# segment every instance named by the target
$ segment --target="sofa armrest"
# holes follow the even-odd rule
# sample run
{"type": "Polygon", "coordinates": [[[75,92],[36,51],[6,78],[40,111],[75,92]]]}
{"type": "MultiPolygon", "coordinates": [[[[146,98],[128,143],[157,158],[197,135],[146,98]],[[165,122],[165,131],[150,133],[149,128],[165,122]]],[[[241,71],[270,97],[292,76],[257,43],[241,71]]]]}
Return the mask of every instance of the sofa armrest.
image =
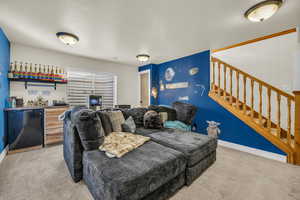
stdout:
{"type": "Polygon", "coordinates": [[[64,159],[65,161],[71,176],[74,181],[75,182],[79,182],[82,178],[83,169],[82,160],[83,148],[80,140],[79,135],[75,126],[71,121],[71,120],[67,118],[67,119],[64,120],[64,134],[63,151],[64,159]]]}

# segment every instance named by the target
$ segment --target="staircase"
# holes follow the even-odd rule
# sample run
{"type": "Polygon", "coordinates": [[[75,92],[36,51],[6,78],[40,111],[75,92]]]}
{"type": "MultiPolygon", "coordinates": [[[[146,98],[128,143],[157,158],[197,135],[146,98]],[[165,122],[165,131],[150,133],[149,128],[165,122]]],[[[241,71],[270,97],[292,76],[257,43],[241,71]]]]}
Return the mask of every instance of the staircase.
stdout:
{"type": "Polygon", "coordinates": [[[213,57],[211,59],[211,69],[212,81],[209,96],[215,101],[233,114],[268,140],[277,147],[287,154],[287,162],[293,164],[300,165],[300,92],[294,92],[294,96],[285,92],[269,84],[222,61],[213,57]],[[286,104],[286,112],[282,112],[282,107],[283,99],[286,104]],[[282,125],[282,121],[283,115],[286,116],[285,126],[282,125]],[[273,112],[277,117],[272,116],[273,112]]]}

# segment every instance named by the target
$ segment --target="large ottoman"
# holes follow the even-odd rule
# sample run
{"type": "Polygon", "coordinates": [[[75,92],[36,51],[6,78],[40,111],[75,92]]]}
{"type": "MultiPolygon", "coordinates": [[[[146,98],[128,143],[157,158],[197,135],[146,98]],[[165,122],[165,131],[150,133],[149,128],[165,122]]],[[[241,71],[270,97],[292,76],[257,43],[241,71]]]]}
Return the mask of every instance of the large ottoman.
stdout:
{"type": "Polygon", "coordinates": [[[151,130],[143,128],[137,128],[136,133],[146,136],[151,137],[152,141],[154,141],[160,144],[171,148],[181,152],[184,154],[187,161],[186,176],[186,185],[190,185],[196,179],[210,166],[215,162],[216,158],[217,139],[216,138],[201,134],[192,132],[186,132],[178,130],[171,129],[157,130],[151,130]]]}
{"type": "Polygon", "coordinates": [[[98,150],[92,151],[83,151],[83,180],[87,185],[95,200],[138,200],[142,199],[149,200],[155,200],[164,199],[175,192],[185,184],[185,174],[186,160],[184,154],[171,148],[169,148],[151,141],[145,143],[145,144],[120,158],[109,158],[102,152],[98,150]]]}

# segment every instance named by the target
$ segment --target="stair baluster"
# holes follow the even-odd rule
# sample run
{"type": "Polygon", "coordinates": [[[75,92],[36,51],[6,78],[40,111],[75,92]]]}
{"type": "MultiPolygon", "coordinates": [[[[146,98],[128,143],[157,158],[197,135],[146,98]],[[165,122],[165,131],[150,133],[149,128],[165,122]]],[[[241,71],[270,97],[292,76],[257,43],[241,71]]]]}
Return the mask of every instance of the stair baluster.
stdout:
{"type": "Polygon", "coordinates": [[[287,126],[287,143],[290,145],[292,145],[291,140],[291,122],[292,124],[291,117],[291,100],[289,97],[287,100],[288,111],[287,126]]]}
{"type": "Polygon", "coordinates": [[[263,84],[259,83],[259,123],[262,127],[263,123],[263,122],[262,119],[263,121],[262,116],[262,85],[263,84]]]}
{"type": "Polygon", "coordinates": [[[268,111],[267,109],[268,117],[267,115],[268,119],[267,126],[269,130],[270,131],[271,131],[271,127],[272,123],[271,118],[271,93],[272,95],[271,90],[271,89],[272,88],[268,87],[267,94],[267,105],[268,111]]]}
{"type": "Polygon", "coordinates": [[[226,101],[227,96],[226,91],[227,91],[226,82],[226,77],[227,73],[226,75],[226,69],[227,69],[225,64],[224,63],[223,68],[224,72],[223,70],[224,74],[224,89],[223,96],[226,101]]]}
{"type": "Polygon", "coordinates": [[[221,64],[222,63],[218,62],[218,95],[220,98],[221,94],[221,64]]]}
{"type": "Polygon", "coordinates": [[[247,102],[247,97],[246,90],[247,84],[246,86],[247,82],[247,78],[244,74],[243,79],[243,110],[244,114],[246,114],[247,102]]]}
{"type": "Polygon", "coordinates": [[[236,94],[237,92],[236,97],[236,103],[235,101],[236,105],[236,107],[239,111],[240,110],[239,105],[240,105],[239,98],[239,81],[240,81],[239,77],[239,73],[240,72],[236,71],[236,94]]]}
{"type": "Polygon", "coordinates": [[[281,96],[277,91],[277,135],[280,139],[281,129],[281,96]]]}
{"type": "Polygon", "coordinates": [[[251,115],[252,121],[254,118],[254,81],[255,80],[251,79],[251,115]]]}
{"type": "Polygon", "coordinates": [[[212,62],[212,81],[211,88],[214,92],[215,90],[215,62],[212,62]]]}
{"type": "Polygon", "coordinates": [[[234,70],[230,69],[230,102],[231,106],[233,102],[233,71],[234,70]]]}

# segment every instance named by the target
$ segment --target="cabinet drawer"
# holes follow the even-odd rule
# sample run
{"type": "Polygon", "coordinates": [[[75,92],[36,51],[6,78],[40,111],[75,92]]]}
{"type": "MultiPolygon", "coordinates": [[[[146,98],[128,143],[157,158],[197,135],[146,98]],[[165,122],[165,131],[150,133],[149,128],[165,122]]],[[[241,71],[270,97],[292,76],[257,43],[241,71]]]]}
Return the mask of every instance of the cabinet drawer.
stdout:
{"type": "Polygon", "coordinates": [[[57,143],[61,143],[63,140],[63,135],[59,135],[53,134],[55,135],[45,135],[45,145],[48,145],[57,143]]]}
{"type": "Polygon", "coordinates": [[[58,134],[62,135],[63,133],[63,128],[61,127],[57,128],[55,128],[47,129],[45,131],[45,135],[60,135],[58,134]]]}
{"type": "Polygon", "coordinates": [[[46,129],[60,128],[63,127],[63,122],[61,121],[56,120],[58,121],[47,121],[46,119],[45,128],[46,129]]]}
{"type": "Polygon", "coordinates": [[[48,115],[54,115],[58,116],[62,114],[64,112],[70,108],[67,107],[65,108],[59,108],[49,109],[45,109],[45,113],[46,117],[48,115]]]}

